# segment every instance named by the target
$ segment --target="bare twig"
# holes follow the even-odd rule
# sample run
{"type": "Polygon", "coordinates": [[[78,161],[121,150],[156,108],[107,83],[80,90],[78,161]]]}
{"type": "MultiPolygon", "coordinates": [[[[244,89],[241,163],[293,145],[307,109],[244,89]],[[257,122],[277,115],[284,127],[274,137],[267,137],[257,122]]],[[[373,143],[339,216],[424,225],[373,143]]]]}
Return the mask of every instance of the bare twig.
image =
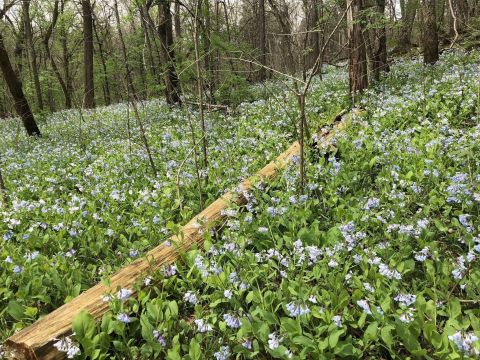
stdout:
{"type": "Polygon", "coordinates": [[[251,60],[242,58],[232,57],[222,57],[222,59],[229,60],[241,61],[247,63],[255,65],[260,67],[264,67],[264,68],[277,74],[285,77],[298,82],[302,84],[306,84],[303,80],[291,75],[282,72],[267,66],[261,64],[261,63],[251,60]]]}
{"type": "Polygon", "coordinates": [[[457,27],[457,17],[456,17],[452,2],[452,0],[448,0],[449,6],[450,11],[453,19],[453,27],[455,35],[455,36],[450,45],[449,48],[452,48],[456,42],[459,36],[459,35],[457,27]]]}
{"type": "Polygon", "coordinates": [[[0,169],[0,191],[2,196],[2,200],[4,204],[5,207],[8,207],[9,203],[9,199],[3,178],[1,168],[0,169]]]}
{"type": "MultiPolygon", "coordinates": [[[[195,56],[196,60],[197,82],[197,88],[199,100],[199,104],[203,104],[203,80],[200,63],[199,36],[198,30],[199,20],[199,12],[201,4],[200,0],[196,0],[195,7],[194,30],[194,36],[195,56]]],[[[205,181],[208,185],[208,165],[207,148],[206,131],[205,126],[204,111],[203,106],[200,106],[200,121],[202,133],[202,144],[203,162],[205,173],[205,181]]]]}

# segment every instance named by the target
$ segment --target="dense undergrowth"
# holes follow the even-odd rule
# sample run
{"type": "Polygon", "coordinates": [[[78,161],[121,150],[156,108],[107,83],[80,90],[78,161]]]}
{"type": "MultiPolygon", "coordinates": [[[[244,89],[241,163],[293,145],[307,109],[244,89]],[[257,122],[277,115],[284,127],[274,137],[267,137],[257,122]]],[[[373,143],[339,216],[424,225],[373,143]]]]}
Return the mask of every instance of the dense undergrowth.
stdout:
{"type": "MultiPolygon", "coordinates": [[[[85,312],[74,321],[75,338],[57,342],[58,347],[82,358],[162,358],[175,359],[280,358],[317,359],[342,358],[431,358],[458,359],[478,356],[480,349],[480,271],[479,206],[480,198],[479,53],[445,54],[438,65],[426,68],[418,61],[397,61],[388,77],[362,97],[363,116],[356,117],[349,128],[336,136],[337,151],[311,150],[308,155],[307,193],[298,195],[298,167],[294,161],[277,182],[258,186],[249,193],[247,206],[232,206],[221,232],[206,232],[205,249],[193,249],[173,266],[146,276],[136,300],[124,289],[105,297],[112,309],[97,325],[85,312]]],[[[85,121],[81,138],[71,124],[79,119],[71,113],[68,124],[54,118],[41,142],[13,139],[2,161],[16,207],[4,212],[1,276],[6,285],[1,289],[3,338],[55,307],[162,239],[199,209],[194,172],[189,149],[187,113],[169,112],[159,103],[146,104],[148,133],[162,167],[159,179],[152,179],[141,146],[129,154],[124,127],[124,107],[108,108],[85,121]],[[184,212],[180,212],[176,198],[175,171],[184,158],[189,158],[181,175],[181,190],[184,212]]],[[[295,101],[287,93],[240,107],[236,116],[214,116],[209,121],[210,179],[216,179],[205,192],[210,200],[278,154],[294,137],[295,101]]],[[[309,121],[318,127],[345,105],[345,74],[334,69],[323,82],[317,81],[310,98],[309,121]]]]}
{"type": "MultiPolygon", "coordinates": [[[[48,116],[41,123],[43,138],[35,140],[26,137],[17,119],[2,121],[0,127],[4,136],[0,145],[0,163],[11,203],[10,208],[0,207],[0,237],[0,341],[30,323],[41,315],[49,312],[112,273],[122,265],[137,258],[169,237],[178,224],[183,224],[202,209],[200,201],[191,134],[192,126],[196,134],[198,161],[201,162],[200,133],[197,110],[193,108],[171,110],[161,101],[151,101],[138,105],[158,173],[157,178],[153,175],[132,108],[124,104],[98,109],[93,112],[65,111],[48,116]]],[[[250,175],[285,149],[294,137],[295,103],[288,92],[280,91],[278,83],[251,89],[258,94],[269,94],[267,99],[241,105],[231,113],[213,112],[206,115],[210,184],[202,186],[204,207],[228,189],[250,175]]],[[[337,100],[323,99],[325,95],[319,92],[316,98],[325,106],[321,111],[315,106],[309,108],[312,120],[320,126],[344,105],[337,100]]],[[[339,71],[328,74],[326,83],[317,85],[330,93],[345,88],[345,75],[339,71]]]]}

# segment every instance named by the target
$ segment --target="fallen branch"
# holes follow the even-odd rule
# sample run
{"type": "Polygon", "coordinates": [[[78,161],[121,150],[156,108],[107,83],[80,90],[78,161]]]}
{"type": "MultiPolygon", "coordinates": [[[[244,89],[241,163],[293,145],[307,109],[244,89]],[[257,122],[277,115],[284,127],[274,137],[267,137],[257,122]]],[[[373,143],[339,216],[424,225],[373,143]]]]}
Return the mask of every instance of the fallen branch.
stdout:
{"type": "MultiPolygon", "coordinates": [[[[220,111],[230,111],[230,107],[227,105],[217,104],[213,104],[203,103],[203,108],[215,111],[215,110],[220,111]]],[[[199,107],[200,107],[200,103],[198,102],[185,101],[186,104],[193,105],[199,107]]]]}

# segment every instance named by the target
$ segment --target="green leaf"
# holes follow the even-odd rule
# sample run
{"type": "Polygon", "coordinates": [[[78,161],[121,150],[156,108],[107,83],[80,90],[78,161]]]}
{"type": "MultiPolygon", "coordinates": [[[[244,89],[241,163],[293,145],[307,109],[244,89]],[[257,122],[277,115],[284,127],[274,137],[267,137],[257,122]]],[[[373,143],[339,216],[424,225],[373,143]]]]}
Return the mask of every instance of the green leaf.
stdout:
{"type": "Polygon", "coordinates": [[[167,356],[167,360],[182,360],[182,358],[179,353],[178,350],[179,349],[171,349],[173,350],[168,350],[167,356]]]}
{"type": "Polygon", "coordinates": [[[194,339],[192,339],[189,346],[189,355],[191,360],[200,360],[202,356],[201,348],[199,343],[194,339]]]}
{"type": "Polygon", "coordinates": [[[349,357],[355,355],[355,353],[360,352],[350,343],[344,342],[336,347],[334,351],[335,354],[341,357],[349,357]]]}
{"type": "Polygon", "coordinates": [[[76,337],[80,342],[84,339],[92,339],[95,333],[96,328],[96,324],[94,318],[90,314],[85,311],[81,311],[74,319],[72,323],[72,329],[76,337]]]}
{"type": "Polygon", "coordinates": [[[8,303],[7,308],[7,313],[15,319],[15,320],[20,321],[25,318],[25,307],[19,303],[13,300],[8,303]]]}
{"type": "Polygon", "coordinates": [[[143,339],[148,340],[153,340],[153,333],[154,329],[153,325],[149,323],[147,316],[143,313],[140,318],[141,330],[141,332],[143,339]]]}
{"type": "Polygon", "coordinates": [[[293,338],[292,341],[295,344],[300,345],[305,348],[311,347],[312,348],[316,347],[315,346],[314,342],[309,338],[305,336],[297,336],[293,338]]]}
{"type": "Polygon", "coordinates": [[[413,352],[421,349],[420,343],[418,341],[416,336],[410,332],[408,328],[402,323],[398,320],[395,325],[396,325],[397,334],[400,336],[405,347],[408,351],[413,352]]]}
{"type": "Polygon", "coordinates": [[[455,319],[459,316],[461,315],[461,306],[459,300],[456,298],[455,298],[451,300],[449,304],[450,312],[450,317],[451,319],[455,319]]]}
{"type": "Polygon", "coordinates": [[[251,303],[254,297],[254,295],[253,291],[251,291],[247,294],[246,299],[247,304],[251,303]]]}
{"type": "Polygon", "coordinates": [[[396,328],[392,327],[394,326],[388,325],[381,329],[380,334],[381,338],[385,344],[389,347],[391,347],[393,343],[393,340],[391,332],[396,328]]]}
{"type": "Polygon", "coordinates": [[[168,310],[170,314],[171,315],[167,317],[169,318],[176,318],[178,315],[178,306],[176,302],[177,301],[170,301],[168,304],[168,310]]]}
{"type": "Polygon", "coordinates": [[[343,330],[339,330],[337,329],[329,335],[328,339],[328,343],[330,347],[330,348],[334,349],[336,346],[338,342],[340,336],[343,332],[343,330]]]}
{"type": "Polygon", "coordinates": [[[370,323],[366,330],[364,334],[364,338],[368,340],[373,340],[377,338],[378,324],[376,321],[371,323],[370,323]]]}
{"type": "Polygon", "coordinates": [[[435,218],[434,223],[438,230],[441,230],[439,231],[444,232],[448,231],[448,228],[441,222],[437,219],[436,220],[435,218]]]}

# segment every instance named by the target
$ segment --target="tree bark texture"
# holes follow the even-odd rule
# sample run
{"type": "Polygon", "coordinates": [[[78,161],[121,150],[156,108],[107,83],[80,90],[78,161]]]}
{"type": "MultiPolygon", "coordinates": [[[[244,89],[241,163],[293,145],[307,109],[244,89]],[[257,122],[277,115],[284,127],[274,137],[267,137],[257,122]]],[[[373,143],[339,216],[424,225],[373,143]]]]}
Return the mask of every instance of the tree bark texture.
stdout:
{"type": "Polygon", "coordinates": [[[93,38],[93,23],[92,8],[90,0],[82,0],[83,25],[84,35],[84,105],[85,108],[95,108],[94,80],[93,57],[94,57],[93,38]]]}
{"type": "Polygon", "coordinates": [[[423,20],[423,42],[424,64],[433,64],[438,60],[439,56],[438,34],[436,14],[436,0],[423,0],[422,6],[423,20]]]}
{"type": "Polygon", "coordinates": [[[368,69],[367,62],[366,47],[363,35],[361,12],[363,9],[363,0],[352,0],[347,12],[347,18],[349,61],[349,76],[350,92],[354,101],[357,93],[361,92],[368,87],[368,69]]]}
{"type": "Polygon", "coordinates": [[[2,34],[0,31],[0,67],[8,88],[14,101],[14,105],[17,113],[21,119],[28,135],[33,136],[41,136],[41,133],[36,123],[32,112],[23,91],[21,82],[16,73],[14,72],[5,47],[2,34]]]}

